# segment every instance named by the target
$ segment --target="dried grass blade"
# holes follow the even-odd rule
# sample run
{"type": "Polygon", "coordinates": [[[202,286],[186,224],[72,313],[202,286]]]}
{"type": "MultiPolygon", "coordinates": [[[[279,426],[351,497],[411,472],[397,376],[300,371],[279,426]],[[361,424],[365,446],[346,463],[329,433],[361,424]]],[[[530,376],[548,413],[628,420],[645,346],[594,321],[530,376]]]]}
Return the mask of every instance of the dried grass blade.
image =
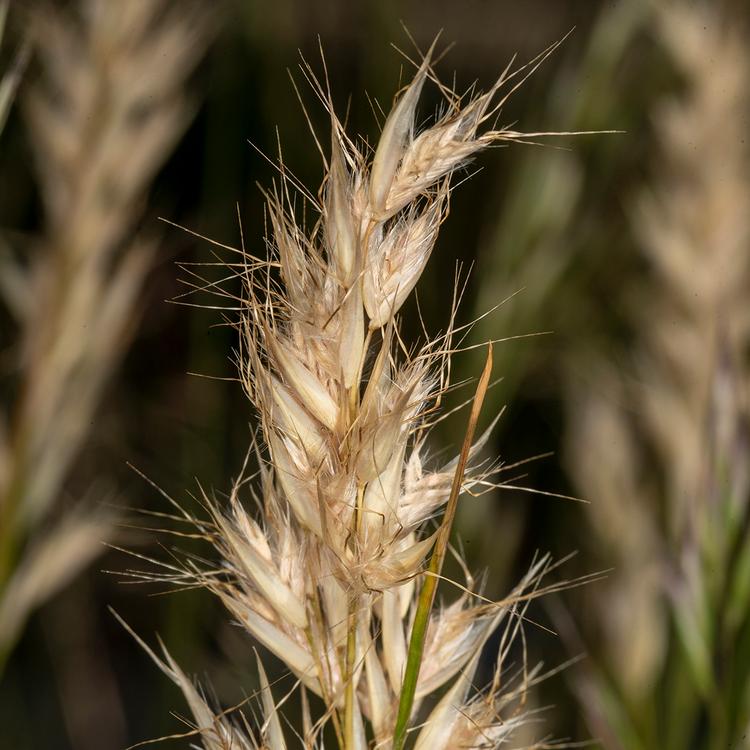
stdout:
{"type": "Polygon", "coordinates": [[[485,395],[488,389],[492,368],[492,345],[490,341],[484,368],[477,387],[446,510],[429,566],[419,598],[410,640],[393,739],[393,750],[402,750],[406,737],[407,727],[414,702],[417,684],[422,658],[427,627],[435,596],[437,585],[446,553],[466,467],[485,395]]]}

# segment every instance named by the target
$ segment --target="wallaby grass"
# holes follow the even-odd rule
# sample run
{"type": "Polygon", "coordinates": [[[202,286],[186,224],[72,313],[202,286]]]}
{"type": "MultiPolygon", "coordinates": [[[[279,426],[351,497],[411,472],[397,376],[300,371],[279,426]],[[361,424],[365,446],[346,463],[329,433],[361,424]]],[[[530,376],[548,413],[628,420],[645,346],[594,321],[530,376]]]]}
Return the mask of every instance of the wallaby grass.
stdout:
{"type": "MultiPolygon", "coordinates": [[[[491,670],[482,664],[480,683],[491,680],[486,694],[458,679],[456,693],[478,726],[495,721],[494,709],[506,694],[517,706],[503,705],[506,730],[513,730],[519,747],[548,732],[578,740],[595,737],[607,748],[741,747],[747,724],[746,255],[747,154],[741,125],[747,117],[746,9],[730,4],[627,2],[604,8],[595,26],[581,25],[536,84],[515,93],[510,118],[566,130],[620,128],[627,134],[578,140],[567,148],[515,148],[483,155],[477,163],[488,167],[460,188],[446,221],[446,199],[431,195],[433,213],[410,218],[439,224],[442,237],[417,289],[420,304],[400,298],[422,268],[404,261],[398,242],[383,256],[406,268],[408,285],[360,268],[362,320],[386,320],[397,302],[401,307],[403,347],[394,329],[389,367],[393,378],[407,362],[440,365],[443,341],[426,355],[411,344],[424,327],[433,332],[450,318],[450,284],[442,285],[441,273],[452,278],[453,256],[472,259],[479,247],[477,268],[464,288],[466,319],[511,298],[475,327],[466,343],[554,330],[554,335],[506,342],[493,348],[495,376],[504,378],[487,392],[481,428],[506,401],[511,404],[486,448],[512,463],[553,448],[565,432],[569,487],[555,459],[522,465],[494,481],[505,485],[500,504],[494,490],[460,504],[454,540],[468,559],[466,572],[449,555],[444,573],[469,591],[439,583],[446,595],[435,611],[442,619],[454,614],[454,633],[463,634],[474,615],[488,624],[493,600],[520,577],[536,546],[564,551],[580,547],[576,570],[590,571],[612,566],[607,582],[548,600],[560,638],[541,638],[535,624],[518,631],[526,640],[489,641],[517,685],[493,687],[491,670]],[[564,671],[564,677],[539,684],[520,654],[543,654],[548,665],[585,651],[588,658],[564,671]],[[532,486],[587,497],[587,507],[520,500],[522,493],[507,486],[532,486]],[[491,572],[482,588],[473,571],[489,562],[491,572]]],[[[289,716],[303,737],[322,737],[315,719],[323,715],[331,726],[326,742],[336,745],[335,723],[358,732],[357,710],[368,717],[374,652],[384,673],[384,694],[390,700],[400,688],[398,655],[386,658],[377,630],[358,632],[353,621],[382,622],[383,609],[345,606],[336,618],[330,669],[333,710],[304,689],[309,714],[297,702],[296,677],[279,678],[279,662],[261,653],[267,669],[257,667],[242,631],[216,615],[201,595],[146,598],[116,590],[98,573],[91,573],[63,595],[55,594],[98,550],[96,540],[110,533],[112,518],[88,515],[108,493],[88,480],[102,473],[102,447],[89,438],[106,431],[108,440],[149,446],[122,454],[162,481],[163,473],[179,475],[169,486],[182,486],[195,474],[218,491],[181,499],[197,538],[177,540],[178,555],[164,536],[164,556],[138,535],[135,552],[176,565],[163,571],[169,586],[209,585],[231,605],[232,597],[260,600],[256,584],[243,587],[245,515],[257,522],[253,455],[232,497],[221,495],[240,464],[236,445],[244,444],[248,407],[236,382],[184,386],[169,367],[236,378],[220,365],[228,350],[229,328],[210,329],[210,312],[181,308],[160,330],[144,296],[144,277],[166,289],[170,297],[173,269],[154,269],[155,245],[134,279],[128,305],[123,305],[126,336],[79,337],[64,311],[69,288],[55,296],[42,290],[42,257],[70,258],[50,266],[44,290],[54,288],[60,266],[79,268],[69,245],[120,235],[105,267],[119,270],[144,211],[142,198],[118,207],[110,227],[89,198],[111,180],[127,183],[149,156],[135,193],[144,196],[173,142],[117,150],[98,177],[86,171],[97,137],[86,139],[82,158],[69,163],[43,155],[44,140],[32,126],[34,91],[47,96],[59,71],[66,71],[63,93],[41,127],[53,141],[67,129],[65,98],[85,108],[87,82],[106,75],[77,33],[102,16],[56,17],[44,28],[77,41],[66,48],[90,72],[44,63],[57,48],[50,44],[30,66],[17,65],[28,18],[10,7],[10,39],[2,46],[6,72],[0,92],[14,140],[3,138],[2,146],[18,143],[17,132],[36,140],[38,185],[46,191],[38,224],[28,236],[18,230],[3,232],[1,326],[22,343],[25,314],[42,340],[54,340],[55,323],[64,328],[59,347],[68,352],[95,351],[98,339],[115,354],[96,363],[102,383],[111,383],[126,350],[135,345],[126,376],[137,370],[130,420],[142,420],[130,436],[96,423],[93,416],[110,411],[122,389],[99,390],[98,395],[79,397],[94,380],[70,376],[66,368],[48,367],[41,392],[50,403],[64,399],[63,418],[25,420],[47,440],[34,481],[54,488],[41,518],[13,544],[33,565],[23,565],[14,551],[9,571],[25,584],[12,589],[14,607],[4,609],[14,640],[21,639],[0,689],[0,713],[7,741],[18,747],[124,745],[112,728],[119,721],[132,740],[174,731],[175,695],[162,693],[164,685],[176,681],[196,713],[181,743],[196,742],[195,725],[212,728],[204,742],[278,745],[296,742],[289,716]],[[104,615],[91,614],[103,598],[113,603],[143,640],[151,642],[152,616],[167,645],[179,659],[156,656],[169,679],[150,674],[104,615]],[[69,176],[90,182],[78,209],[53,212],[69,176]],[[204,670],[217,692],[196,694],[188,670],[204,670]],[[217,542],[226,565],[214,576],[215,558],[205,544],[217,542]],[[166,422],[195,426],[187,437],[175,439],[166,422]],[[72,413],[87,414],[76,434],[63,428],[72,413]],[[147,316],[148,339],[139,341],[133,335],[138,318],[147,316]],[[86,633],[98,633],[96,652],[81,645],[86,633]],[[114,662],[114,672],[104,677],[90,666],[114,662]],[[161,377],[165,383],[144,395],[141,385],[161,377]],[[27,615],[52,596],[53,604],[27,620],[27,615]],[[18,88],[16,102],[9,111],[7,92],[18,88]],[[236,691],[240,671],[248,702],[236,691]]],[[[252,30],[235,23],[195,85],[185,83],[191,63],[175,78],[173,91],[158,101],[179,113],[185,92],[205,88],[209,99],[176,162],[157,180],[157,200],[179,196],[160,213],[234,245],[232,202],[239,197],[247,246],[254,258],[223,257],[233,298],[213,300],[217,305],[256,306],[238,361],[258,343],[295,340],[289,333],[310,295],[285,306],[278,267],[264,268],[267,255],[254,239],[265,221],[257,194],[245,205],[246,188],[266,168],[255,156],[239,155],[245,137],[276,146],[263,135],[288,107],[278,91],[287,89],[284,61],[299,42],[294,40],[300,9],[243,5],[243,19],[253,19],[252,30]],[[283,322],[270,324],[265,303],[281,308],[283,322]],[[254,278],[253,295],[241,292],[243,277],[254,278]]],[[[398,571],[383,553],[400,526],[389,526],[386,511],[371,514],[363,498],[360,532],[337,546],[331,564],[333,582],[367,602],[398,571]]],[[[397,66],[387,62],[384,45],[376,54],[354,53],[343,44],[329,60],[340,117],[351,133],[363,122],[377,133],[387,113],[376,108],[372,121],[357,103],[358,90],[390,92],[397,66]]],[[[296,470],[307,407],[288,388],[285,373],[254,380],[253,367],[241,368],[249,395],[279,407],[271,429],[257,433],[262,459],[275,458],[263,447],[273,435],[277,454],[296,468],[285,475],[288,485],[307,473],[296,470]]],[[[324,338],[306,333],[296,338],[341,365],[341,351],[356,351],[358,324],[338,327],[339,310],[327,324],[324,338]]],[[[467,409],[436,424],[423,448],[427,472],[450,467],[445,455],[427,447],[452,442],[458,449],[467,409]]],[[[287,166],[309,177],[320,168],[314,140],[296,137],[297,127],[280,123],[287,166]]],[[[482,77],[503,55],[477,29],[470,51],[449,60],[469,61],[482,77]]],[[[294,238],[302,199],[290,211],[280,181],[266,216],[294,238]]],[[[457,385],[481,372],[487,349],[477,347],[454,361],[450,379],[457,385]]],[[[331,295],[358,320],[349,268],[336,266],[331,295]]],[[[348,230],[331,232],[323,219],[315,235],[315,210],[307,210],[303,235],[317,238],[312,246],[345,244],[348,230]]],[[[32,181],[20,171],[21,158],[2,153],[2,165],[11,165],[13,194],[3,194],[3,217],[24,204],[14,185],[32,181]]],[[[372,155],[360,141],[344,141],[344,196],[352,194],[357,151],[366,161],[372,155]]],[[[532,38],[559,39],[568,8],[535,18],[532,38]]],[[[191,247],[181,252],[189,261],[210,259],[208,246],[171,229],[161,234],[160,248],[175,240],[191,247]]],[[[80,274],[89,281],[96,277],[88,311],[96,319],[118,276],[80,274]]],[[[11,348],[2,356],[4,393],[16,394],[25,372],[11,348]]],[[[417,130],[428,125],[432,104],[442,98],[444,115],[450,108],[437,87],[422,92],[417,130]]],[[[330,169],[325,107],[306,101],[330,169]]],[[[158,78],[161,63],[141,75],[127,75],[113,99],[158,78]]],[[[319,415],[312,414],[311,453],[330,462],[330,445],[318,443],[319,415]]],[[[201,288],[210,269],[185,264],[183,277],[201,288]]],[[[308,196],[316,208],[335,216],[327,190],[308,196]]],[[[258,528],[273,539],[272,560],[284,560],[273,523],[258,528]]],[[[326,275],[327,253],[313,255],[315,285],[326,275]]],[[[17,423],[0,426],[0,445],[15,445],[17,423]]],[[[407,733],[407,742],[431,743],[428,726],[407,733]]],[[[124,46],[124,66],[139,69],[136,46],[124,46]]],[[[356,493],[333,514],[339,520],[358,507],[356,493]]],[[[376,355],[363,356],[362,384],[368,383],[376,355]]],[[[472,386],[440,399],[447,406],[466,399],[472,386]]],[[[260,355],[260,374],[273,367],[274,347],[260,355]]],[[[359,374],[351,358],[341,380],[350,387],[359,374]]],[[[157,499],[136,500],[158,513],[171,512],[157,499]]],[[[16,456],[4,448],[1,485],[16,456]]],[[[498,43],[517,35],[509,14],[498,43]]],[[[301,623],[292,588],[285,606],[301,623]]],[[[462,6],[460,23],[472,24],[472,5],[462,6]]],[[[371,435],[371,463],[379,469],[376,435],[371,435]]],[[[466,34],[461,24],[446,24],[448,37],[466,34]]],[[[378,327],[368,334],[370,350],[382,342],[378,327]]],[[[439,702],[424,700],[420,716],[428,717],[439,702]]],[[[424,431],[437,417],[429,408],[422,411],[424,431]]],[[[374,39],[399,33],[372,25],[374,39]]],[[[355,475],[366,473],[369,459],[353,462],[355,475]]],[[[279,609],[265,611],[266,621],[278,625],[279,609]]],[[[132,498],[144,497],[136,483],[127,488],[132,498]]],[[[500,7],[483,8],[487,24],[500,7]]],[[[9,402],[7,413],[17,412],[23,399],[9,402]]],[[[396,727],[394,712],[380,726],[396,727]]],[[[427,532],[437,528],[437,516],[427,522],[427,532]]],[[[201,55],[202,45],[190,46],[190,54],[201,55]]]]}

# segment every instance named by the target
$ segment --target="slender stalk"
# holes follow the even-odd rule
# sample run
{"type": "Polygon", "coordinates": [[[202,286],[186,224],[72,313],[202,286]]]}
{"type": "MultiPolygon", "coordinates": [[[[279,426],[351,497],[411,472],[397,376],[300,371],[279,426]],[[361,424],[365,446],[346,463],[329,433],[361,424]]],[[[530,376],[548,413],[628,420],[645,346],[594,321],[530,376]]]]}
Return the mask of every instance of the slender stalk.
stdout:
{"type": "MultiPolygon", "coordinates": [[[[305,630],[306,638],[310,648],[310,652],[314,655],[314,659],[321,689],[322,697],[326,705],[330,706],[334,705],[334,700],[328,695],[327,686],[329,684],[330,672],[330,665],[328,665],[328,674],[326,674],[323,661],[320,659],[318,654],[321,650],[313,635],[312,627],[308,626],[305,630]]],[[[344,747],[344,741],[339,712],[335,709],[331,714],[331,718],[338,743],[340,747],[344,747]]],[[[309,600],[312,608],[319,623],[324,623],[323,614],[318,594],[316,588],[315,593],[309,600]]]]}
{"type": "Polygon", "coordinates": [[[356,614],[358,603],[357,597],[353,596],[350,601],[348,616],[348,628],[346,652],[345,695],[345,741],[343,750],[350,750],[355,747],[354,734],[354,668],[356,657],[356,638],[357,618],[356,614]]]}
{"type": "Polygon", "coordinates": [[[434,600],[438,581],[446,553],[463,481],[464,474],[481,408],[488,388],[492,367],[492,345],[490,341],[484,368],[477,387],[446,510],[420,594],[410,640],[393,741],[393,750],[402,750],[406,737],[407,727],[413,706],[424,647],[425,637],[434,600]]]}
{"type": "MultiPolygon", "coordinates": [[[[344,750],[349,750],[355,747],[354,738],[354,677],[356,657],[356,646],[357,632],[359,625],[357,613],[359,605],[359,598],[356,594],[352,593],[349,604],[347,623],[347,637],[345,671],[344,677],[345,681],[345,739],[344,750]]],[[[353,539],[357,538],[361,521],[362,509],[364,497],[365,484],[359,484],[357,492],[357,499],[354,514],[354,532],[353,539]]]]}

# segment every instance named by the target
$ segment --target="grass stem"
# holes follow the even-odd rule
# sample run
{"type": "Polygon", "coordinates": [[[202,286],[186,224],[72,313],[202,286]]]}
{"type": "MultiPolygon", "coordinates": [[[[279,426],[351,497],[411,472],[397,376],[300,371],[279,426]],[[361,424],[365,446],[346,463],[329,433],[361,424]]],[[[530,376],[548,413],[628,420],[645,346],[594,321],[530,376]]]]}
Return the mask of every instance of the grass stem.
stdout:
{"type": "Polygon", "coordinates": [[[426,632],[439,578],[446,553],[463,481],[464,474],[483,401],[488,388],[492,369],[492,344],[489,342],[486,361],[476,391],[446,510],[420,594],[411,634],[393,739],[393,750],[402,750],[406,737],[407,728],[415,698],[417,683],[423,654],[426,632]]]}

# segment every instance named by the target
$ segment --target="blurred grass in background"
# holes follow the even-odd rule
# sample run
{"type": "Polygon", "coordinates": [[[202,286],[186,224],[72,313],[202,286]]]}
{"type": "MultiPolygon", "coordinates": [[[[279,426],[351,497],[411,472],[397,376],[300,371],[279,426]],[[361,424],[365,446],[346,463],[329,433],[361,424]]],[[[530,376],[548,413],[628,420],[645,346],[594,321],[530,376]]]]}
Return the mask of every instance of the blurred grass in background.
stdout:
{"type": "MultiPolygon", "coordinates": [[[[93,358],[97,390],[74,450],[65,435],[56,439],[70,454],[47,501],[50,511],[20,539],[14,557],[30,554],[70,516],[108,501],[122,507],[166,511],[166,500],[125,465],[129,461],[171,495],[186,503],[197,482],[222,494],[239,468],[254,420],[229,361],[234,335],[214,311],[165,303],[186,291],[178,264],[210,260],[211,244],[158,221],[159,215],[224,244],[239,246],[238,208],[248,249],[263,255],[263,209],[256,183],[267,184],[275,172],[258,150],[274,157],[281,141],[285,162],[305,185],[317,186],[322,168],[287,72],[299,82],[299,50],[318,70],[321,39],[336,104],[354,133],[375,134],[382,119],[368,98],[387,111],[395,84],[408,78],[410,66],[389,44],[415,55],[401,21],[424,50],[441,28],[443,41],[456,43],[439,68],[455,72],[459,87],[489,83],[514,53],[524,62],[576,27],[564,46],[512,97],[501,118],[525,131],[622,129],[622,134],[581,136],[491,152],[460,190],[417,294],[426,327],[433,332],[444,326],[458,257],[468,281],[462,312],[466,321],[511,298],[478,324],[466,343],[552,331],[497,345],[493,407],[509,406],[497,432],[496,450],[509,464],[547,451],[554,455],[521,467],[513,484],[587,498],[592,506],[511,490],[463,503],[458,534],[477,568],[489,567],[489,597],[517,578],[536,549],[580,553],[561,573],[566,576],[613,568],[607,580],[539,605],[531,617],[560,632],[560,637],[528,625],[529,653],[553,667],[584,651],[588,658],[545,683],[536,697],[552,736],[599,740],[610,749],[747,747],[750,710],[750,557],[747,483],[748,291],[750,166],[748,152],[748,11],[743,3],[676,3],[670,12],[647,0],[555,2],[328,2],[223,0],[193,19],[187,44],[165,47],[164,55],[129,78],[108,78],[114,98],[153,87],[157,109],[175,97],[154,83],[170,64],[183,71],[175,85],[195,111],[181,116],[185,134],[152,154],[109,252],[121,262],[131,257],[134,238],[149,238],[149,252],[128,321],[103,339],[118,357],[93,358]]],[[[184,729],[169,711],[183,712],[180,698],[106,612],[110,604],[142,635],[158,631],[185,670],[207,675],[222,705],[233,705],[254,687],[253,657],[210,598],[194,591],[154,597],[155,588],[121,585],[122,576],[102,574],[134,564],[122,552],[105,552],[29,617],[0,679],[0,747],[76,750],[117,747],[184,729]]],[[[33,27],[40,9],[57,8],[60,18],[86,36],[108,4],[75,0],[63,3],[12,3],[0,59],[7,72],[26,43],[35,48],[0,139],[0,263],[4,302],[0,316],[4,448],[10,444],[28,370],[23,347],[30,328],[16,312],[19,305],[48,321],[49,294],[18,282],[59,251],[75,214],[66,209],[51,223],[44,159],[31,169],[42,136],[30,124],[34,93],[51,74],[33,27]]],[[[68,50],[72,72],[63,79],[79,107],[89,80],[106,70],[124,25],[105,28],[107,43],[68,50]]],[[[103,229],[93,231],[92,247],[110,227],[112,185],[147,149],[138,141],[115,147],[113,175],[93,191],[110,196],[103,229]]],[[[110,533],[114,544],[148,556],[171,541],[123,522],[110,533]]],[[[49,374],[64,404],[80,407],[76,369],[67,383],[49,374]]],[[[98,320],[113,275],[100,269],[90,315],[98,320]]],[[[475,376],[481,367],[471,351],[457,358],[456,381],[475,376]]],[[[164,24],[180,25],[170,14],[190,4],[139,0],[135,5],[164,6],[164,24]]],[[[301,85],[314,126],[325,133],[326,115],[301,85]]],[[[456,422],[446,420],[434,436],[444,446],[455,444],[456,422]]],[[[138,59],[138,43],[121,42],[123,66],[138,59]]],[[[75,131],[77,119],[61,117],[59,145],[75,131]]],[[[82,329],[70,345],[89,352],[93,334],[82,329]]],[[[10,476],[14,454],[4,450],[0,478],[10,476]]],[[[421,108],[426,117],[440,100],[433,90],[421,108]]],[[[94,149],[90,138],[80,149],[82,164],[94,149]]],[[[90,253],[75,237],[73,251],[90,253]]]]}

